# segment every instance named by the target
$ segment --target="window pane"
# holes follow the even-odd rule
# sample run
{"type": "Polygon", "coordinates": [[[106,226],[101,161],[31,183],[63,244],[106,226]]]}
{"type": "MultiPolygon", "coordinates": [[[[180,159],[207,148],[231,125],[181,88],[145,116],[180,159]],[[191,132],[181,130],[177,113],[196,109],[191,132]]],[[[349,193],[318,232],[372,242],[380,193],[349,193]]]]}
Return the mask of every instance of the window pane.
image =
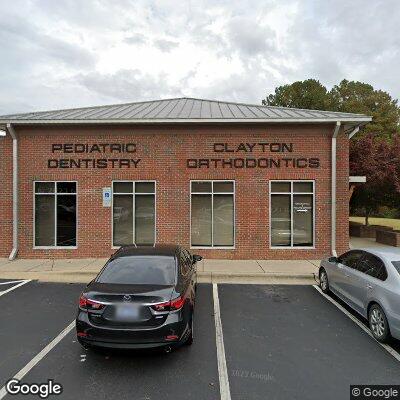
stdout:
{"type": "Polygon", "coordinates": [[[214,208],[213,212],[214,224],[214,246],[234,246],[234,206],[233,195],[214,195],[214,208]]]}
{"type": "Polygon", "coordinates": [[[394,266],[398,273],[399,272],[400,274],[400,261],[392,261],[393,266],[394,266]]]}
{"type": "Polygon", "coordinates": [[[175,261],[173,257],[169,256],[128,256],[126,257],[120,257],[113,260],[108,263],[105,268],[96,281],[100,283],[123,284],[146,284],[171,285],[175,282],[176,270],[175,261]]]}
{"type": "Polygon", "coordinates": [[[211,192],[212,190],[212,183],[210,182],[192,182],[192,192],[211,192]]]}
{"type": "Polygon", "coordinates": [[[155,226],[155,195],[140,195],[135,197],[135,243],[139,245],[140,244],[153,244],[155,240],[155,234],[154,230],[155,226]]]}
{"type": "Polygon", "coordinates": [[[357,269],[366,274],[379,279],[384,280],[387,278],[386,270],[384,264],[379,258],[367,252],[359,265],[357,269]]]}
{"type": "Polygon", "coordinates": [[[155,193],[155,186],[154,182],[137,182],[135,185],[135,192],[138,193],[155,193]]]}
{"type": "Polygon", "coordinates": [[[294,182],[293,185],[293,191],[296,192],[300,192],[313,193],[313,183],[311,182],[294,182]]]}
{"type": "Polygon", "coordinates": [[[291,183],[289,182],[272,182],[271,185],[271,192],[290,192],[291,190],[291,183]]]}
{"type": "Polygon", "coordinates": [[[291,246],[291,227],[290,196],[286,195],[271,195],[271,242],[272,246],[291,246]]]}
{"type": "Polygon", "coordinates": [[[35,246],[54,246],[55,226],[55,195],[35,195],[35,246]]]}
{"type": "Polygon", "coordinates": [[[349,267],[350,268],[354,268],[358,265],[357,264],[363,255],[364,253],[361,251],[354,250],[347,252],[340,256],[338,259],[339,262],[349,267]]]}
{"type": "Polygon", "coordinates": [[[133,193],[133,183],[131,182],[114,182],[113,185],[113,192],[116,193],[133,193]]]}
{"type": "Polygon", "coordinates": [[[233,182],[214,182],[213,187],[214,193],[217,192],[224,192],[233,193],[233,182]]]}
{"type": "Polygon", "coordinates": [[[76,193],[76,182],[57,182],[57,192],[60,193],[76,193]]]}
{"type": "Polygon", "coordinates": [[[55,191],[55,183],[53,182],[35,182],[35,192],[38,193],[54,193],[55,191]]]}
{"type": "Polygon", "coordinates": [[[128,244],[133,244],[133,195],[114,195],[113,198],[113,244],[116,246],[128,244]]]}
{"type": "Polygon", "coordinates": [[[57,246],[76,246],[76,195],[57,195],[57,246]]]}
{"type": "Polygon", "coordinates": [[[212,223],[211,216],[211,203],[212,205],[211,195],[192,195],[191,216],[191,242],[192,246],[211,246],[212,223]]]}
{"type": "Polygon", "coordinates": [[[293,195],[293,246],[313,246],[313,195],[293,195]]]}

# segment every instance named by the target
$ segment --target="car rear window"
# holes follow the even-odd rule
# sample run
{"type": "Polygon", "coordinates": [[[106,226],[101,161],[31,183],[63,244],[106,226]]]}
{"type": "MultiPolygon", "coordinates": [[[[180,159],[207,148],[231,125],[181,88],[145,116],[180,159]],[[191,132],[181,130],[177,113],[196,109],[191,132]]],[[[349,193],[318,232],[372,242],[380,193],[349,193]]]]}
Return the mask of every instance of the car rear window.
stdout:
{"type": "Polygon", "coordinates": [[[107,264],[96,280],[98,283],[124,284],[142,284],[165,285],[170,285],[174,284],[176,271],[175,260],[172,256],[128,256],[114,259],[107,264]]]}
{"type": "Polygon", "coordinates": [[[397,271],[400,273],[400,261],[392,261],[392,263],[397,271]]]}

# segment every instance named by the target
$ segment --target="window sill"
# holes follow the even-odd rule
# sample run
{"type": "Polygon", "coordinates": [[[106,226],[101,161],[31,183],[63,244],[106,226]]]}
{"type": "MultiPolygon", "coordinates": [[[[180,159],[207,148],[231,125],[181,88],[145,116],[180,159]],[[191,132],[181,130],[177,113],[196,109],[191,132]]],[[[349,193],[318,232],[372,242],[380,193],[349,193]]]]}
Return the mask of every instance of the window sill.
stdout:
{"type": "Polygon", "coordinates": [[[205,249],[214,250],[234,250],[237,248],[230,246],[191,246],[190,249],[200,249],[207,250],[205,249]]]}
{"type": "Polygon", "coordinates": [[[286,250],[298,250],[296,249],[305,250],[314,250],[317,248],[314,246],[277,246],[270,246],[270,249],[273,250],[277,250],[281,249],[286,250]]]}
{"type": "Polygon", "coordinates": [[[76,246],[35,246],[34,245],[33,250],[75,250],[79,248],[76,246]]]}

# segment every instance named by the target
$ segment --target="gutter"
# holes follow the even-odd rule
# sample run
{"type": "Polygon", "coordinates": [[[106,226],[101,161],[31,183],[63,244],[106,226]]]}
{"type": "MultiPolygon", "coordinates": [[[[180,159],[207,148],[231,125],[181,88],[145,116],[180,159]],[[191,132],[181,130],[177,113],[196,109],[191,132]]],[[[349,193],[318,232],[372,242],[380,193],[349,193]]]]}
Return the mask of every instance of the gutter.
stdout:
{"type": "Polygon", "coordinates": [[[337,121],[332,135],[331,146],[331,247],[332,255],[336,257],[337,256],[336,247],[336,173],[337,151],[337,137],[341,126],[341,122],[337,121]]]}
{"type": "Polygon", "coordinates": [[[17,255],[18,251],[18,141],[16,133],[13,126],[11,124],[7,124],[7,130],[10,134],[12,138],[13,142],[13,156],[12,154],[13,172],[12,192],[13,200],[13,247],[9,257],[10,262],[15,259],[17,255]]]}
{"type": "MultiPolygon", "coordinates": [[[[339,120],[332,118],[269,118],[169,118],[162,118],[156,119],[152,118],[112,119],[40,119],[23,119],[13,118],[6,119],[4,118],[0,120],[0,124],[29,125],[73,125],[102,124],[113,125],[136,124],[141,125],[164,124],[224,124],[231,123],[252,124],[297,123],[312,124],[327,123],[331,123],[339,120]]],[[[339,118],[343,124],[352,124],[356,125],[370,122],[373,118],[361,116],[359,117],[339,118]]]]}

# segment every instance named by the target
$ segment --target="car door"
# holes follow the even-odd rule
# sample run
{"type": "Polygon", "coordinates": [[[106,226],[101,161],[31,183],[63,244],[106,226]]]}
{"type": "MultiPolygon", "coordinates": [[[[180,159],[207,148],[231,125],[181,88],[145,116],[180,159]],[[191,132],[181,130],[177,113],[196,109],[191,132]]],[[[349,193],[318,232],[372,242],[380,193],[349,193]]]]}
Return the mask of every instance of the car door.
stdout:
{"type": "Polygon", "coordinates": [[[350,289],[354,282],[355,277],[354,272],[357,265],[363,256],[364,252],[360,250],[350,250],[338,258],[338,261],[335,275],[334,277],[335,283],[334,287],[340,296],[344,298],[345,301],[353,305],[354,299],[352,299],[351,291],[350,289]]]}
{"type": "Polygon", "coordinates": [[[353,295],[357,302],[357,311],[364,315],[367,315],[367,307],[370,299],[374,299],[377,286],[379,286],[381,281],[384,281],[387,277],[387,272],[383,261],[377,256],[366,251],[363,257],[358,264],[357,267],[359,279],[354,283],[354,287],[352,287],[353,295]]]}

